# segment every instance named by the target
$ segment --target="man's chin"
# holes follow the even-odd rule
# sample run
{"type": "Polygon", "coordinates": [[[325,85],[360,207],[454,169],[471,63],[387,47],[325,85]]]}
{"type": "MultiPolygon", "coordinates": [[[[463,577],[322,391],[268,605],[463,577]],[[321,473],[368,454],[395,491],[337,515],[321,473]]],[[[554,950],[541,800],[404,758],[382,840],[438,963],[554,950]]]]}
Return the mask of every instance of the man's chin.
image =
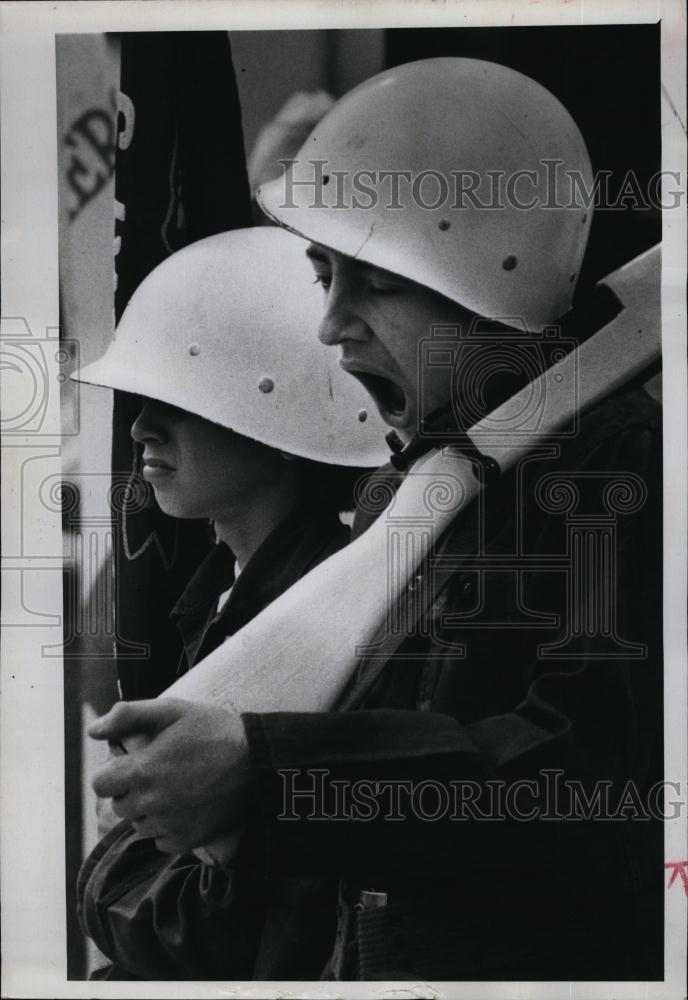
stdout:
{"type": "Polygon", "coordinates": [[[180,520],[189,519],[196,517],[195,513],[189,513],[187,508],[184,503],[177,502],[173,499],[166,495],[161,491],[156,491],[156,501],[159,508],[163,514],[180,520]]]}

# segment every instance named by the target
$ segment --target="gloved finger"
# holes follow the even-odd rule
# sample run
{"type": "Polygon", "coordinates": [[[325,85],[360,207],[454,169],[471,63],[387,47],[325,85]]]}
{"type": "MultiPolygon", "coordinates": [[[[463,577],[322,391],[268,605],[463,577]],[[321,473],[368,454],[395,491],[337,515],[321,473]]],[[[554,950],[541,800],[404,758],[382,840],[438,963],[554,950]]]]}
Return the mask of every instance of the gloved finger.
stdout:
{"type": "Polygon", "coordinates": [[[95,739],[105,739],[115,742],[140,734],[154,734],[166,728],[179,717],[181,703],[175,699],[160,698],[147,700],[119,702],[112,707],[109,712],[94,721],[88,729],[89,735],[95,739]]]}
{"type": "Polygon", "coordinates": [[[92,787],[96,795],[105,798],[116,798],[126,794],[136,782],[136,770],[130,757],[123,756],[109,759],[97,769],[92,779],[92,787]]]}
{"type": "Polygon", "coordinates": [[[189,847],[184,839],[167,836],[155,837],[156,848],[163,853],[171,855],[176,855],[188,853],[189,847]]]}
{"type": "Polygon", "coordinates": [[[132,822],[136,821],[145,813],[137,796],[127,793],[112,799],[112,808],[114,813],[122,819],[132,822]]]}
{"type": "Polygon", "coordinates": [[[144,838],[153,839],[165,833],[154,819],[147,815],[139,815],[137,818],[132,820],[132,825],[138,835],[144,838]]]}

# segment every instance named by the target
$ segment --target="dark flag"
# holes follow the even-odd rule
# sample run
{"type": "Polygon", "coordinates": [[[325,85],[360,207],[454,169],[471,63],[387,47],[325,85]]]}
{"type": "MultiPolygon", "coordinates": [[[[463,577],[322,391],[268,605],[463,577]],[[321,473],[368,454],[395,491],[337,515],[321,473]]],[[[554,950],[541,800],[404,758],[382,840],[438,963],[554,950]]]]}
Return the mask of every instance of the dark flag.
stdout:
{"type": "MultiPolygon", "coordinates": [[[[204,236],[252,224],[239,103],[228,35],[224,32],[170,32],[122,34],[118,143],[115,172],[115,317],[118,321],[131,295],[149,272],[171,253],[204,236]]],[[[155,696],[174,680],[183,647],[167,616],[186,583],[210,547],[211,539],[206,523],[175,520],[163,514],[139,474],[137,453],[129,430],[140,408],[140,400],[127,394],[115,393],[112,454],[115,595],[118,626],[117,655],[122,696],[129,699],[155,696]]]]}

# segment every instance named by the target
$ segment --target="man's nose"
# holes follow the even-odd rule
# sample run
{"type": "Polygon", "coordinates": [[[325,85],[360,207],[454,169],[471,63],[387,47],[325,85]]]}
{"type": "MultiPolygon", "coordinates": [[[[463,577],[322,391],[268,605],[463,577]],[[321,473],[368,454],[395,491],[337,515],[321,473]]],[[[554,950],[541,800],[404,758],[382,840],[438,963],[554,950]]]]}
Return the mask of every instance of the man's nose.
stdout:
{"type": "Polygon", "coordinates": [[[167,439],[164,427],[164,423],[161,419],[160,408],[152,401],[146,401],[132,426],[130,432],[132,437],[137,443],[144,444],[151,441],[162,443],[167,439]]]}
{"type": "Polygon", "coordinates": [[[319,325],[318,336],[321,342],[328,346],[334,346],[348,340],[365,341],[370,335],[370,331],[365,321],[355,307],[355,299],[347,285],[338,285],[334,281],[327,295],[326,311],[319,325]]]}

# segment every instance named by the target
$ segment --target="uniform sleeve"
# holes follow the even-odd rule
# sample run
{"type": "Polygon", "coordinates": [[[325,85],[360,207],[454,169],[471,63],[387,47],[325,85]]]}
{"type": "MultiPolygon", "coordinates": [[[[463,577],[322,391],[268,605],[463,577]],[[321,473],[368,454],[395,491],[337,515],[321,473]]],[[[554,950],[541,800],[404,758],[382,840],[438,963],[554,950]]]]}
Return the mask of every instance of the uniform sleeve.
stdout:
{"type": "MultiPolygon", "coordinates": [[[[494,649],[518,679],[512,708],[462,721],[460,662],[444,667],[442,711],[379,709],[314,714],[300,713],[246,714],[244,719],[269,839],[268,854],[273,868],[290,873],[320,872],[364,880],[434,876],[504,862],[518,852],[520,869],[541,868],[544,857],[561,872],[572,854],[608,859],[617,847],[621,822],[638,814],[640,823],[652,818],[645,794],[657,774],[655,762],[662,747],[661,616],[661,444],[656,434],[638,427],[613,436],[590,451],[576,468],[592,475],[604,470],[631,472],[647,493],[637,509],[619,518],[615,554],[609,569],[616,579],[616,632],[631,644],[628,655],[599,656],[599,646],[583,637],[576,657],[518,659],[518,647],[503,630],[494,649]],[[599,823],[595,810],[616,814],[615,822],[599,823]]],[[[590,586],[578,595],[578,603],[603,599],[606,583],[599,592],[590,586]]]]}
{"type": "Polygon", "coordinates": [[[134,977],[149,980],[251,978],[261,918],[260,902],[240,872],[240,851],[236,869],[225,871],[204,865],[192,854],[171,857],[158,851],[153,840],[139,837],[127,821],[120,823],[102,839],[84,863],[77,884],[78,915],[83,929],[115,967],[134,977]]]}

